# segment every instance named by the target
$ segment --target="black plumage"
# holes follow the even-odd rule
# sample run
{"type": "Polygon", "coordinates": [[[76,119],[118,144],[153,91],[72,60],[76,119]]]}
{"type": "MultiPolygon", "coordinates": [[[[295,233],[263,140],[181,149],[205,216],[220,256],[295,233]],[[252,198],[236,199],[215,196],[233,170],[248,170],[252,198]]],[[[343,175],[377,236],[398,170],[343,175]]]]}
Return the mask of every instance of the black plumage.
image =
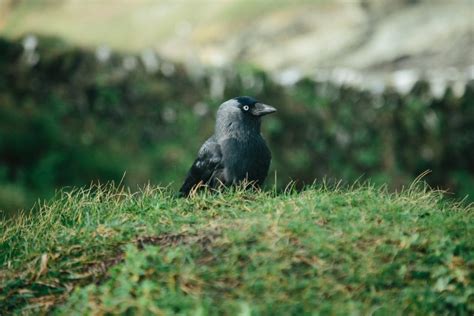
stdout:
{"type": "Polygon", "coordinates": [[[225,102],[219,107],[216,118],[215,133],[204,143],[199,151],[198,156],[191,167],[180,190],[180,195],[188,196],[195,186],[203,184],[213,188],[223,185],[228,186],[240,183],[245,180],[259,187],[267,176],[271,158],[271,153],[260,133],[261,117],[276,111],[276,109],[260,102],[251,97],[244,96],[235,98],[225,102]]]}

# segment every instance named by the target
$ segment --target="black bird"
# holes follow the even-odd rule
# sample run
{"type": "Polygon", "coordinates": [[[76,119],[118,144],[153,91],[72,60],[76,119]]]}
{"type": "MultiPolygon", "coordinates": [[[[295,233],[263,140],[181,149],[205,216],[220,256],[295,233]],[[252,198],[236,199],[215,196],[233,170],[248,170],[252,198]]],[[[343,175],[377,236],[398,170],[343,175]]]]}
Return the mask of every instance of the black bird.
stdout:
{"type": "Polygon", "coordinates": [[[274,107],[262,103],[249,96],[242,96],[227,101],[220,105],[217,114],[214,134],[200,148],[197,159],[193,163],[180,190],[180,196],[188,196],[195,186],[204,184],[211,188],[215,188],[221,185],[229,186],[240,183],[245,180],[259,187],[263,183],[267,175],[271,159],[271,153],[260,133],[261,117],[276,111],[274,107]]]}

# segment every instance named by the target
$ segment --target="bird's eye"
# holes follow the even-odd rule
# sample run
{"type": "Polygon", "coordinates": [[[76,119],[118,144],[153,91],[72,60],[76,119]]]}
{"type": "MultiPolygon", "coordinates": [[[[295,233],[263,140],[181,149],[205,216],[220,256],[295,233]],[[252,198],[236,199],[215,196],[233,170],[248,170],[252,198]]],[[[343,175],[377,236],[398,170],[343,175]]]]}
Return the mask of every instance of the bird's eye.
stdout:
{"type": "Polygon", "coordinates": [[[248,105],[244,105],[243,107],[244,111],[248,111],[249,110],[249,106],[248,105]]]}

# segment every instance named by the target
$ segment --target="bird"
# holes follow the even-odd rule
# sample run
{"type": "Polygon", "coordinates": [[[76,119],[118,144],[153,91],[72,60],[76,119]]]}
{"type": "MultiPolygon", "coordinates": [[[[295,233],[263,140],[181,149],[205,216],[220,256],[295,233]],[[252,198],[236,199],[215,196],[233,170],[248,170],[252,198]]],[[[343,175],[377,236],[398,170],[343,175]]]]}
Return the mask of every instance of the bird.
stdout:
{"type": "Polygon", "coordinates": [[[227,187],[241,183],[249,183],[256,187],[260,187],[267,176],[272,156],[270,150],[261,134],[261,117],[278,111],[274,107],[263,103],[250,96],[240,96],[226,101],[219,106],[216,117],[214,134],[204,142],[199,151],[197,157],[189,170],[179,191],[179,196],[186,197],[197,188],[205,186],[214,189],[223,186],[227,187]]]}

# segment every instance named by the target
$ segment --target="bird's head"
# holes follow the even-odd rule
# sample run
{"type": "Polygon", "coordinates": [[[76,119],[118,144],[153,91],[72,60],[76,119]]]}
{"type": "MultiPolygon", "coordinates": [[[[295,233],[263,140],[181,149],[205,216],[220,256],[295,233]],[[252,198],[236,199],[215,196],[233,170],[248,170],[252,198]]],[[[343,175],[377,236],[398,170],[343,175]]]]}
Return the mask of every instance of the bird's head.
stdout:
{"type": "Polygon", "coordinates": [[[249,96],[241,96],[229,100],[221,104],[218,110],[216,120],[216,133],[243,132],[259,132],[260,130],[261,117],[265,115],[273,113],[277,111],[274,107],[264,104],[249,96]]]}

